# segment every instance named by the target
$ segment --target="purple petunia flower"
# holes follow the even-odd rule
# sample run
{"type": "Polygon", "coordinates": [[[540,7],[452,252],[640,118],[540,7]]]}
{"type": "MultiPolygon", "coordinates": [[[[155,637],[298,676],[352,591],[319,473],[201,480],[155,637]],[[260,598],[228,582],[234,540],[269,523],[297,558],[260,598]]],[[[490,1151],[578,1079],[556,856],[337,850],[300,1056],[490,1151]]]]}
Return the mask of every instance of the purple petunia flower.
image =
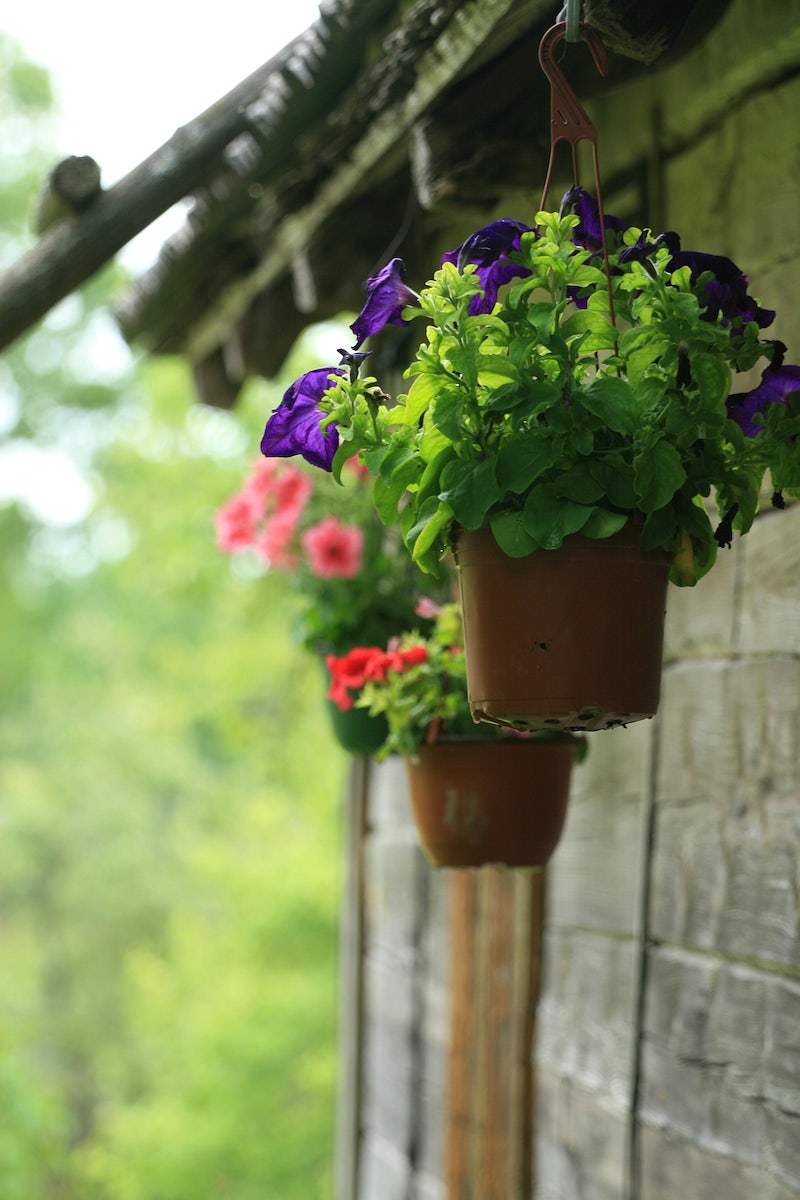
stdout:
{"type": "Polygon", "coordinates": [[[299,455],[312,465],[330,472],[339,441],[339,434],[333,425],[324,432],[319,427],[325,414],[318,404],[326,391],[331,385],[331,375],[345,377],[345,371],[340,367],[323,367],[306,373],[293,383],[285,392],[281,402],[268,419],[261,442],[261,453],[268,457],[289,457],[299,455]]]}
{"type": "Polygon", "coordinates": [[[529,276],[529,268],[511,262],[508,257],[511,252],[520,248],[520,238],[523,233],[532,232],[531,227],[511,218],[501,218],[475,232],[458,247],[443,254],[441,261],[454,264],[461,273],[468,263],[476,265],[478,278],[485,296],[474,296],[470,302],[469,313],[473,315],[491,312],[496,302],[498,289],[513,278],[529,276]]]}
{"type": "Polygon", "coordinates": [[[672,256],[670,266],[674,271],[683,266],[689,266],[693,284],[704,272],[711,272],[714,278],[705,284],[706,298],[706,317],[713,322],[720,313],[725,323],[733,321],[754,322],[763,330],[774,322],[775,311],[761,308],[747,292],[749,278],[727,257],[694,251],[677,250],[672,256]]]}
{"type": "MultiPolygon", "coordinates": [[[[559,212],[562,217],[570,210],[578,217],[578,224],[573,233],[573,241],[587,250],[597,251],[602,249],[602,236],[598,201],[580,185],[575,185],[566,192],[560,204],[559,212]]],[[[603,225],[606,232],[621,233],[627,228],[622,220],[610,214],[604,214],[603,225]]]]}
{"type": "Polygon", "coordinates": [[[389,323],[402,326],[408,324],[400,315],[404,307],[418,302],[419,296],[403,282],[405,268],[402,259],[394,258],[375,275],[367,280],[367,300],[355,321],[350,327],[355,337],[355,349],[358,349],[366,338],[379,332],[389,323]]]}
{"type": "Polygon", "coordinates": [[[663,246],[668,248],[673,257],[680,249],[680,238],[674,231],[665,231],[652,240],[648,237],[650,230],[643,230],[633,245],[626,247],[620,252],[617,260],[620,265],[630,262],[637,261],[647,266],[647,260],[663,246]]]}
{"type": "Polygon", "coordinates": [[[737,423],[747,437],[756,437],[763,427],[754,423],[755,414],[763,413],[769,403],[784,403],[788,396],[800,389],[800,366],[796,365],[774,366],[770,365],[762,373],[761,383],[750,392],[730,395],[726,403],[729,417],[737,423]]]}

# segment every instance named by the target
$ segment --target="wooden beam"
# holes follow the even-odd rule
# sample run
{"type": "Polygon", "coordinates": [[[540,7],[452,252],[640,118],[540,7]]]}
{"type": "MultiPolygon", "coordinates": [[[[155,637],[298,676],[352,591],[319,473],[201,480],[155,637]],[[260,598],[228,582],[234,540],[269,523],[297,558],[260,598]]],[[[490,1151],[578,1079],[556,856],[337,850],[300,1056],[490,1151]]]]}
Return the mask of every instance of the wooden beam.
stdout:
{"type": "Polygon", "coordinates": [[[698,0],[670,0],[669,4],[661,0],[585,0],[584,18],[601,36],[607,48],[626,57],[649,65],[656,61],[676,40],[696,6],[698,0]]]}
{"type": "MultiPolygon", "coordinates": [[[[257,267],[223,290],[187,338],[185,352],[192,358],[203,358],[225,339],[228,328],[241,318],[256,296],[289,271],[294,258],[308,245],[335,211],[362,191],[377,174],[384,159],[400,151],[407,157],[406,143],[414,126],[439,99],[449,85],[480,56],[502,22],[507,22],[515,37],[520,33],[520,10],[516,0],[473,0],[459,9],[438,38],[416,65],[416,80],[396,102],[377,114],[358,144],[318,189],[312,201],[297,212],[285,217],[257,267]]],[[[536,0],[524,6],[527,22],[532,25],[546,11],[545,0],[536,0]]]]}
{"type": "Polygon", "coordinates": [[[350,0],[329,0],[317,22],[193,121],[178,129],[171,139],[112,188],[97,198],[87,211],[59,223],[44,234],[38,243],[0,278],[0,350],[14,341],[60,300],[97,272],[129,241],[185,196],[225,174],[224,151],[243,134],[268,147],[272,165],[293,145],[297,135],[327,111],[349,75],[352,64],[346,49],[354,46],[356,55],[373,25],[383,19],[393,0],[363,0],[354,14],[350,0]]]}
{"type": "Polygon", "coordinates": [[[109,190],[96,197],[90,207],[46,230],[34,247],[0,276],[0,349],[9,345],[51,309],[60,300],[96,273],[128,242],[199,185],[231,139],[247,127],[243,109],[258,96],[273,65],[267,64],[201,115],[176,131],[172,138],[109,190]]]}

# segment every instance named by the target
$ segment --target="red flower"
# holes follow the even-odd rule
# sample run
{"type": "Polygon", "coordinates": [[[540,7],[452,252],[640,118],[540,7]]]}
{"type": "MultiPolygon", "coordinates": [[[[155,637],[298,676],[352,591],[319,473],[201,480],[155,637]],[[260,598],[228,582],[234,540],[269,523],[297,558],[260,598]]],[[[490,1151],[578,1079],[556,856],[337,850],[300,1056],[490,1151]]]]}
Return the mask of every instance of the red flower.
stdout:
{"type": "Polygon", "coordinates": [[[332,678],[327,695],[343,712],[354,706],[351,691],[359,692],[367,680],[379,680],[385,677],[383,662],[387,656],[385,651],[379,647],[356,647],[343,656],[327,655],[325,664],[332,678]]]}
{"type": "Polygon", "coordinates": [[[401,652],[404,665],[404,670],[416,665],[418,665],[426,661],[428,657],[428,650],[426,646],[420,645],[413,646],[408,649],[401,652]]]}

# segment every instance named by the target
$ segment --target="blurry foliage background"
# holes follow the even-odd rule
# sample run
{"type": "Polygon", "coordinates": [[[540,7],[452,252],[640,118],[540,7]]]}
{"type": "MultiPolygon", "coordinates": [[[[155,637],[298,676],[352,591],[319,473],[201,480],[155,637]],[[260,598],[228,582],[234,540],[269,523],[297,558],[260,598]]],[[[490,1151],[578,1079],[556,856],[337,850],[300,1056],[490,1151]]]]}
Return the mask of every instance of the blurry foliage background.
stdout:
{"type": "MultiPolygon", "coordinates": [[[[184,364],[171,360],[133,361],[103,307],[123,281],[112,266],[0,359],[0,962],[0,1196],[5,1200],[326,1200],[331,1194],[341,817],[347,762],[326,727],[320,667],[291,640],[295,605],[284,578],[258,577],[214,547],[214,509],[240,484],[255,454],[262,421],[291,377],[320,362],[311,342],[297,347],[284,381],[252,384],[235,415],[199,409],[184,364]],[[48,480],[47,504],[27,500],[18,483],[48,480]]],[[[4,146],[0,186],[0,266],[14,260],[30,242],[29,211],[39,185],[54,160],[48,78],[0,34],[0,119],[4,146]]]]}

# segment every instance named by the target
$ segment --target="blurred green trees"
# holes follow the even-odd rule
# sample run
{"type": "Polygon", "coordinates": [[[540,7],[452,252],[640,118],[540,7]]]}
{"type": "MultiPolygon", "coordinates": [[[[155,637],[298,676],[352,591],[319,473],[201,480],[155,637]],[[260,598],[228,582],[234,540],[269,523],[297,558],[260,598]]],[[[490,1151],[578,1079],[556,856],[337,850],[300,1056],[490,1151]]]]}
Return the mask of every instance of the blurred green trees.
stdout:
{"type": "MultiPolygon", "coordinates": [[[[293,643],[294,602],[282,578],[253,578],[214,547],[214,509],[241,481],[257,449],[259,426],[281,388],[253,383],[236,415],[201,410],[194,402],[186,367],[171,360],[127,364],[99,305],[119,277],[113,270],[58,310],[0,362],[0,411],[5,414],[0,452],[33,443],[69,455],[95,494],[92,510],[79,522],[43,523],[23,501],[0,506],[0,960],[0,1194],[4,1200],[318,1200],[330,1197],[334,1101],[340,827],[348,763],[327,729],[319,667],[293,643]]],[[[47,89],[33,125],[19,93],[5,94],[0,114],[38,148],[47,89]]],[[[0,195],[2,226],[18,248],[30,185],[0,195]]],[[[18,77],[44,87],[42,75],[19,67],[18,77]]],[[[301,347],[288,372],[314,358],[301,347]]],[[[14,56],[1,36],[0,56],[14,56]]]]}

